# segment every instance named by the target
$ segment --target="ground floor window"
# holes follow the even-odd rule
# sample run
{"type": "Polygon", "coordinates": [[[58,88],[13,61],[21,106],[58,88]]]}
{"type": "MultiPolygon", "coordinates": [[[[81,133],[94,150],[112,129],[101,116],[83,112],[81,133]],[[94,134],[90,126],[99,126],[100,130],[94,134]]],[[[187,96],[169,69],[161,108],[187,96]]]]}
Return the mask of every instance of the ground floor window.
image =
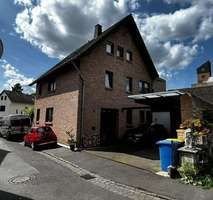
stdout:
{"type": "Polygon", "coordinates": [[[52,108],[47,108],[46,111],[46,117],[45,122],[52,122],[53,120],[53,108],[51,107],[52,108]]]}
{"type": "Polygon", "coordinates": [[[131,111],[130,109],[126,111],[126,121],[127,125],[131,125],[132,123],[132,109],[131,111]]]}
{"type": "Polygon", "coordinates": [[[213,123],[213,110],[205,110],[207,111],[203,111],[203,119],[209,122],[209,123],[213,123]]]}
{"type": "Polygon", "coordinates": [[[37,109],[36,116],[36,121],[37,123],[40,119],[40,109],[37,109]]]}
{"type": "Polygon", "coordinates": [[[0,106],[0,112],[4,112],[5,110],[5,106],[0,106]]]}
{"type": "Polygon", "coordinates": [[[139,113],[139,117],[141,125],[142,124],[146,123],[150,124],[152,121],[152,115],[150,110],[140,110],[139,113]]]}

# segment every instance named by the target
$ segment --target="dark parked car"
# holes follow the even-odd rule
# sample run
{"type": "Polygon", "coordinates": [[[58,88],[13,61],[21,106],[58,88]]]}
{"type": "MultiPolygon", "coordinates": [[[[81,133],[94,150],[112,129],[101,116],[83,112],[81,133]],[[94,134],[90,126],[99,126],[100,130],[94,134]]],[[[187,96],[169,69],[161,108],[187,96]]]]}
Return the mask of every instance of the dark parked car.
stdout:
{"type": "Polygon", "coordinates": [[[38,147],[45,145],[50,145],[57,146],[57,138],[55,134],[51,128],[51,127],[46,126],[42,126],[40,127],[32,127],[29,133],[27,133],[24,137],[24,145],[27,146],[32,146],[30,147],[34,150],[38,147]]]}

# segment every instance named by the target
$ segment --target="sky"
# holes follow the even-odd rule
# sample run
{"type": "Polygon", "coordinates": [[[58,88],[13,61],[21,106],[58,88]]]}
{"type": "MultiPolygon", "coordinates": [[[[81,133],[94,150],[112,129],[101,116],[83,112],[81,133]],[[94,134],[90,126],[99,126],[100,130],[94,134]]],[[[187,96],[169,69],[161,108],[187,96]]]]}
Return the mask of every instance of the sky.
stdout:
{"type": "Polygon", "coordinates": [[[4,52],[0,62],[0,91],[4,89],[10,89],[14,84],[20,82],[23,86],[26,93],[34,92],[36,88],[28,86],[34,79],[53,66],[67,55],[93,37],[94,25],[98,23],[102,25],[104,30],[127,15],[132,13],[144,41],[160,76],[167,80],[167,89],[183,88],[189,87],[196,82],[196,68],[208,60],[213,61],[213,0],[0,0],[0,36],[4,45],[4,52]]]}

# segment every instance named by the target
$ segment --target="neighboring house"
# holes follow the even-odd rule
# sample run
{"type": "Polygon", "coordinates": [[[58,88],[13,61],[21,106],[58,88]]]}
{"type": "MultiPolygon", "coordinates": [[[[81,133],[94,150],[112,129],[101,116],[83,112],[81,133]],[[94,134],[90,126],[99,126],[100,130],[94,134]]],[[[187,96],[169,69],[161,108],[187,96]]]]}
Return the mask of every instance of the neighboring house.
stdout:
{"type": "Polygon", "coordinates": [[[32,107],[34,103],[34,100],[32,95],[23,94],[19,94],[13,91],[5,90],[3,90],[0,94],[0,117],[6,116],[12,114],[24,114],[24,110],[27,108],[32,107]]]}
{"type": "Polygon", "coordinates": [[[140,94],[132,96],[129,96],[129,98],[134,99],[136,103],[144,104],[150,106],[152,113],[152,120],[158,122],[156,123],[161,123],[168,129],[170,133],[170,137],[176,137],[176,130],[185,120],[194,118],[198,118],[206,120],[211,123],[213,123],[213,85],[211,81],[211,68],[211,64],[209,61],[197,68],[197,83],[190,88],[185,88],[174,90],[170,90],[165,92],[146,94],[140,94]]]}
{"type": "Polygon", "coordinates": [[[165,90],[165,80],[161,79],[158,74],[142,39],[133,17],[129,15],[103,32],[100,24],[96,25],[94,37],[91,41],[82,46],[37,79],[31,85],[36,83],[35,116],[35,121],[38,125],[47,124],[51,125],[61,143],[67,143],[67,137],[66,132],[72,132],[76,137],[78,144],[85,147],[89,146],[108,145],[113,143],[124,134],[127,128],[143,123],[150,118],[150,109],[134,102],[127,97],[131,94],[146,93],[154,91],[161,91],[165,90]]]}
{"type": "Polygon", "coordinates": [[[185,119],[195,117],[199,118],[203,118],[207,120],[212,123],[213,123],[213,79],[211,71],[211,62],[207,61],[199,67],[197,69],[197,83],[192,85],[192,88],[188,88],[182,89],[181,90],[189,94],[188,97],[182,97],[182,110],[185,110],[184,111],[182,115],[182,120],[184,121],[185,119]]]}

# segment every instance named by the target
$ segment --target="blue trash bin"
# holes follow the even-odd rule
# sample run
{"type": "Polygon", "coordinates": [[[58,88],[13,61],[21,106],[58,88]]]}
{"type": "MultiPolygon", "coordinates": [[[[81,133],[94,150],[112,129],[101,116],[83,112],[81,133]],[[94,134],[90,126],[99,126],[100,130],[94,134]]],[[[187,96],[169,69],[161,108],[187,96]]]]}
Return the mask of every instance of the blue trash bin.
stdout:
{"type": "Polygon", "coordinates": [[[159,147],[160,162],[161,170],[164,171],[168,171],[168,168],[170,165],[175,166],[178,164],[178,159],[177,150],[182,144],[181,142],[169,140],[161,140],[156,143],[159,147]]]}

